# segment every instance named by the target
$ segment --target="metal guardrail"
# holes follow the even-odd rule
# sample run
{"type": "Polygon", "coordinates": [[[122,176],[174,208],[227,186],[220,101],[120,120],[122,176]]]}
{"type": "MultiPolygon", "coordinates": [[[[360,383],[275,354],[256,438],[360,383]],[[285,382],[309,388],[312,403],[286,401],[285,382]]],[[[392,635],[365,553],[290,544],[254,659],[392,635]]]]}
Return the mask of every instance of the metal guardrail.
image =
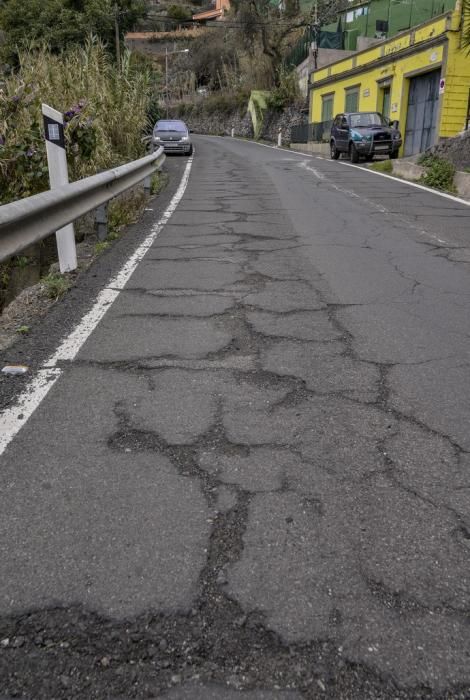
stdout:
{"type": "Polygon", "coordinates": [[[31,245],[39,241],[144,180],[162,165],[165,159],[162,146],[156,152],[140,159],[118,167],[48,191],[4,205],[0,207],[0,262],[20,253],[31,245]]]}

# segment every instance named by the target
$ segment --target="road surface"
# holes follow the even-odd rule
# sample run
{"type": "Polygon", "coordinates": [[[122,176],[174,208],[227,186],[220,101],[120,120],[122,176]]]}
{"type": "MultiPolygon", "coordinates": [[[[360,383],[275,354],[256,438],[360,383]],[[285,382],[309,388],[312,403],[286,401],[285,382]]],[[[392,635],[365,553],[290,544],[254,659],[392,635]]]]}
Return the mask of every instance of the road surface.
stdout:
{"type": "Polygon", "coordinates": [[[1,359],[28,363],[36,383],[31,390],[23,379],[1,378],[0,395],[5,411],[0,477],[0,691],[5,699],[142,698],[245,700],[470,698],[470,303],[470,206],[348,165],[235,140],[197,136],[195,159],[169,158],[170,186],[138,225],[81,278],[78,285],[20,345],[1,359]],[[138,245],[140,253],[125,262],[138,245]]]}

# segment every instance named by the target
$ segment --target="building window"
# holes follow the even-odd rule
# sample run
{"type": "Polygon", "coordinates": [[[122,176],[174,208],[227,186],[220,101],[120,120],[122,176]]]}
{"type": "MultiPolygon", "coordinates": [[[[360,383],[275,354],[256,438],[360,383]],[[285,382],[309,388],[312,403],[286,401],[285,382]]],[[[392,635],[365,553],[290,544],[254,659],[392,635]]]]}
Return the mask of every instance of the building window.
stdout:
{"type": "Polygon", "coordinates": [[[351,23],[356,19],[359,17],[368,15],[369,13],[369,8],[370,7],[366,6],[364,7],[360,7],[354,10],[351,10],[346,13],[346,23],[351,23]]]}
{"type": "Polygon", "coordinates": [[[321,121],[326,122],[332,120],[333,116],[333,111],[334,95],[327,95],[322,97],[322,106],[321,121]]]}
{"type": "Polygon", "coordinates": [[[345,112],[357,112],[359,107],[359,87],[352,89],[346,90],[345,97],[345,112]]]}
{"type": "Polygon", "coordinates": [[[356,18],[361,16],[365,16],[368,15],[369,9],[367,6],[366,7],[362,7],[355,10],[354,13],[356,18]]]}

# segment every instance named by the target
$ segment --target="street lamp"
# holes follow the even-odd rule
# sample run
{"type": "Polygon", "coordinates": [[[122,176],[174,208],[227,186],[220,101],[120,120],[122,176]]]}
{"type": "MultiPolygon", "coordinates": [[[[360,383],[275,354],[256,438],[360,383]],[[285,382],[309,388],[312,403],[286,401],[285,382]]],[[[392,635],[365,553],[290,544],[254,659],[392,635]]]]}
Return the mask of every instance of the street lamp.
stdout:
{"type": "Polygon", "coordinates": [[[168,120],[169,114],[169,101],[168,80],[168,56],[180,53],[189,53],[189,49],[176,50],[169,52],[167,47],[165,47],[165,82],[166,104],[166,116],[168,120]]]}

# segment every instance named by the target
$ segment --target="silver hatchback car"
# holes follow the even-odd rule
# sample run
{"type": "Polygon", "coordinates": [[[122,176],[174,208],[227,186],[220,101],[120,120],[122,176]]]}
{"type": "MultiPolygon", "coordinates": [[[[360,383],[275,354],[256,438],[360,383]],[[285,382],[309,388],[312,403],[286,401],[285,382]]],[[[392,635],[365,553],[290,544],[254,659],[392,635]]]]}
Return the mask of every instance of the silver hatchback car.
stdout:
{"type": "Polygon", "coordinates": [[[152,137],[152,143],[154,151],[162,145],[165,153],[180,153],[188,156],[192,154],[193,148],[190,137],[190,132],[186,124],[180,120],[159,120],[155,125],[152,137]]]}

